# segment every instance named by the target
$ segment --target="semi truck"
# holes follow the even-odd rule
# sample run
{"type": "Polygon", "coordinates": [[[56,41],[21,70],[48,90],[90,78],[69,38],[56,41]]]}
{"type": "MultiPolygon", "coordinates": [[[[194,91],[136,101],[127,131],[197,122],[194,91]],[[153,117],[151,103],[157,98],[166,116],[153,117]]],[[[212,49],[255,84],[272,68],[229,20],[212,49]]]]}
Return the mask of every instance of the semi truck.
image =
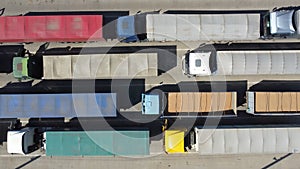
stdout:
{"type": "Polygon", "coordinates": [[[0,94],[0,118],[59,118],[64,117],[68,118],[79,117],[117,117],[116,98],[116,93],[66,93],[62,94],[0,94]]]}
{"type": "Polygon", "coordinates": [[[260,36],[260,13],[226,14],[167,14],[141,13],[136,15],[119,17],[117,21],[117,33],[119,40],[126,42],[143,41],[232,41],[239,40],[243,41],[252,40],[257,40],[260,36]]]}
{"type": "Polygon", "coordinates": [[[248,50],[244,49],[234,50],[216,50],[213,45],[201,45],[200,47],[194,50],[188,51],[182,58],[182,70],[188,77],[197,76],[225,75],[285,75],[292,74],[290,75],[300,74],[300,50],[280,50],[276,49],[270,50],[248,50]]]}
{"type": "Polygon", "coordinates": [[[38,148],[42,148],[45,152],[46,156],[145,156],[150,154],[149,149],[150,143],[149,134],[149,130],[117,130],[87,131],[44,131],[40,133],[34,128],[27,127],[22,129],[18,131],[8,131],[7,138],[7,152],[13,154],[27,154],[32,152],[34,147],[38,148]]]}
{"type": "Polygon", "coordinates": [[[248,91],[246,97],[247,95],[247,113],[255,115],[299,115],[300,109],[300,92],[264,92],[248,91]]]}
{"type": "Polygon", "coordinates": [[[164,118],[179,117],[186,117],[209,116],[213,116],[220,115],[219,112],[222,112],[222,115],[227,116],[236,116],[237,112],[236,108],[237,100],[236,92],[167,92],[162,94],[162,97],[158,94],[142,94],[142,114],[148,115],[151,114],[162,115],[160,116],[164,118]]]}
{"type": "Polygon", "coordinates": [[[300,19],[299,14],[300,14],[299,7],[283,7],[269,11],[220,11],[219,13],[215,11],[180,11],[176,12],[159,14],[159,12],[155,13],[140,13],[133,15],[119,17],[117,21],[117,33],[120,40],[125,42],[144,41],[249,41],[261,39],[270,39],[276,37],[288,37],[299,38],[300,19]]]}
{"type": "Polygon", "coordinates": [[[69,55],[49,55],[17,57],[13,58],[13,73],[14,77],[20,80],[25,79],[86,79],[121,78],[148,77],[146,76],[157,76],[158,72],[157,68],[158,62],[157,53],[124,53],[122,54],[91,54],[69,55]]]}
{"type": "Polygon", "coordinates": [[[187,132],[183,129],[169,129],[164,132],[164,148],[166,153],[181,153],[196,152],[202,155],[216,155],[239,154],[264,154],[287,153],[300,153],[300,127],[283,127],[249,126],[245,127],[237,126],[227,126],[229,127],[217,128],[209,128],[195,127],[191,132],[187,132]]]}

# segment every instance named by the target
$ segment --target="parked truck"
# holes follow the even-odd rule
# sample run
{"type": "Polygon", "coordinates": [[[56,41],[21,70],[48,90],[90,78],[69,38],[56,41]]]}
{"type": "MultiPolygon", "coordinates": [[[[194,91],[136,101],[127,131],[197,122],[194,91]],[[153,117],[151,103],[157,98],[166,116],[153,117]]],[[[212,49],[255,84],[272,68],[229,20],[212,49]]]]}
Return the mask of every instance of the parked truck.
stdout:
{"type": "Polygon", "coordinates": [[[236,116],[237,112],[236,108],[237,100],[236,92],[169,92],[167,93],[163,93],[161,97],[159,94],[142,94],[142,114],[148,115],[149,114],[156,114],[166,118],[171,117],[197,117],[198,115],[203,116],[214,116],[219,115],[214,112],[222,112],[222,115],[227,116],[236,116]]]}
{"type": "Polygon", "coordinates": [[[198,48],[194,50],[187,52],[182,58],[182,69],[183,73],[190,77],[191,76],[200,76],[223,75],[285,75],[292,74],[290,75],[300,74],[300,50],[248,50],[244,49],[234,50],[216,50],[213,45],[203,45],[198,48]]]}
{"type": "Polygon", "coordinates": [[[300,109],[300,92],[262,92],[248,91],[247,94],[247,113],[255,115],[299,115],[300,109]]]}
{"type": "Polygon", "coordinates": [[[243,154],[260,154],[291,153],[300,153],[300,127],[270,127],[252,126],[244,127],[230,126],[225,128],[207,128],[195,127],[193,131],[188,133],[182,129],[169,129],[164,132],[164,148],[167,153],[175,153],[196,152],[202,155],[243,154]],[[189,139],[185,139],[186,136],[189,139]]]}
{"type": "Polygon", "coordinates": [[[64,94],[0,94],[0,118],[53,118],[64,117],[68,118],[77,117],[117,117],[116,98],[116,93],[73,93],[71,94],[68,93],[64,94]]]}
{"type": "Polygon", "coordinates": [[[8,131],[7,138],[7,149],[8,153],[15,154],[26,154],[30,153],[30,148],[34,146],[44,148],[46,156],[116,156],[142,156],[149,155],[149,144],[150,146],[149,131],[147,130],[118,130],[110,131],[112,130],[94,131],[45,131],[41,133],[37,133],[34,128],[25,128],[18,131],[8,131]],[[36,141],[34,143],[34,137],[36,141]]]}
{"type": "Polygon", "coordinates": [[[21,80],[22,79],[90,79],[113,78],[131,78],[138,77],[157,76],[158,72],[157,68],[158,62],[157,53],[125,53],[121,54],[92,54],[70,55],[49,55],[22,57],[15,57],[13,60],[13,73],[14,77],[21,80]]]}
{"type": "Polygon", "coordinates": [[[244,41],[255,40],[260,37],[260,13],[226,14],[167,14],[142,13],[131,16],[127,16],[119,17],[117,21],[117,33],[119,40],[126,42],[143,41],[232,41],[239,40],[244,41]]]}

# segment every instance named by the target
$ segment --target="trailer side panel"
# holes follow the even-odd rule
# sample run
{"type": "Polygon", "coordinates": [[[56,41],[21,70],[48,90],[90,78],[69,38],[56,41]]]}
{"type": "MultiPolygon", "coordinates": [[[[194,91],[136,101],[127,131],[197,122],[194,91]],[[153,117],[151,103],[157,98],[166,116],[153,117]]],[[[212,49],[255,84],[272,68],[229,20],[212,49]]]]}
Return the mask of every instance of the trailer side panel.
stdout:
{"type": "Polygon", "coordinates": [[[215,129],[207,129],[195,128],[196,138],[196,150],[199,154],[204,155],[231,154],[251,154],[290,153],[299,153],[300,147],[300,127],[290,128],[237,128],[215,129]]]}
{"type": "Polygon", "coordinates": [[[217,51],[217,62],[218,68],[217,75],[270,75],[300,74],[300,50],[274,50],[272,51],[217,51]]]}
{"type": "Polygon", "coordinates": [[[235,110],[236,94],[235,92],[203,92],[199,93],[185,92],[181,92],[179,93],[168,93],[168,112],[171,113],[192,112],[198,113],[199,112],[203,112],[224,111],[235,110]]]}
{"type": "Polygon", "coordinates": [[[10,94],[0,95],[0,118],[45,118],[68,117],[117,117],[116,102],[116,93],[76,93],[72,94],[10,94]]]}
{"type": "Polygon", "coordinates": [[[88,79],[111,78],[125,78],[132,77],[130,78],[138,77],[157,76],[158,71],[157,68],[158,62],[157,53],[134,53],[132,54],[101,54],[79,55],[51,55],[43,56],[43,69],[44,75],[43,79],[88,79]]]}
{"type": "Polygon", "coordinates": [[[254,40],[259,39],[260,35],[260,14],[215,14],[211,15],[203,14],[194,15],[186,14],[149,14],[146,16],[147,22],[146,24],[147,38],[150,41],[195,41],[199,40],[206,41],[227,41],[238,40],[242,41],[247,40],[254,40]]]}
{"type": "Polygon", "coordinates": [[[300,92],[255,92],[254,99],[255,97],[255,112],[258,113],[263,113],[278,114],[285,112],[295,113],[300,112],[300,92]]]}
{"type": "Polygon", "coordinates": [[[149,131],[60,131],[62,132],[54,131],[46,132],[46,155],[49,156],[111,156],[115,155],[120,156],[134,156],[149,155],[149,131]]]}

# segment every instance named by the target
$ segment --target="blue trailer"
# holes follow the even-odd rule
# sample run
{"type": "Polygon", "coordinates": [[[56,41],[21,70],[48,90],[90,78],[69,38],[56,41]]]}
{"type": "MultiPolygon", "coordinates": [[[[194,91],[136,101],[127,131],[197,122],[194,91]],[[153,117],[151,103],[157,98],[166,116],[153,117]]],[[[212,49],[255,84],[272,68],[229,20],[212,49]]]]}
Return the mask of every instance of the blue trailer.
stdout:
{"type": "Polygon", "coordinates": [[[75,94],[69,93],[67,94],[4,94],[0,95],[0,118],[46,118],[69,117],[117,117],[116,102],[116,93],[77,93],[75,94]]]}

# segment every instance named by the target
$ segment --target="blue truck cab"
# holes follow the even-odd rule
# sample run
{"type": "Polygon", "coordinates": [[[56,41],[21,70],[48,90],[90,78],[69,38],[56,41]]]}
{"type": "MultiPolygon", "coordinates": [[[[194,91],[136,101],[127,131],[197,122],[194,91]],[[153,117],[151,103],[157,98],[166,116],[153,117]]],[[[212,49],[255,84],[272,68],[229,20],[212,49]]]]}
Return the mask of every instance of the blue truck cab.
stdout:
{"type": "Polygon", "coordinates": [[[149,94],[142,94],[142,114],[147,115],[156,115],[160,114],[159,105],[160,104],[159,101],[159,95],[149,94]]]}
{"type": "Polygon", "coordinates": [[[122,16],[124,17],[119,17],[117,21],[117,35],[119,40],[123,42],[134,42],[139,40],[136,34],[135,27],[135,21],[134,16],[122,16]]]}
{"type": "Polygon", "coordinates": [[[146,19],[148,14],[157,14],[161,11],[154,11],[150,12],[138,13],[137,14],[129,16],[123,16],[118,18],[117,21],[117,33],[118,39],[122,42],[127,42],[125,43],[140,41],[147,41],[146,23],[147,23],[146,19]]]}

